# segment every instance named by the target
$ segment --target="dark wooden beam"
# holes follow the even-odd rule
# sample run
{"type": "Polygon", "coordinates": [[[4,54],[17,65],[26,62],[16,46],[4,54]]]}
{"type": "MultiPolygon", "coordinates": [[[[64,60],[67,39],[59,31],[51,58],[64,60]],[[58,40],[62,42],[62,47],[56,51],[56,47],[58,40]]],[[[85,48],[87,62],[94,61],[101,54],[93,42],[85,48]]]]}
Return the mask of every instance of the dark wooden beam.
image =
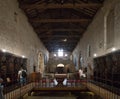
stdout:
{"type": "MultiPolygon", "coordinates": [[[[62,47],[54,47],[54,48],[50,48],[49,50],[50,50],[50,52],[58,52],[58,49],[62,48],[64,50],[64,53],[66,50],[67,52],[72,52],[74,48],[62,48],[62,47]]],[[[48,48],[47,49],[48,49],[48,48]]]]}
{"type": "Polygon", "coordinates": [[[69,31],[67,32],[72,31],[81,32],[83,30],[81,29],[62,29],[64,28],[58,29],[43,29],[39,28],[41,29],[38,28],[34,30],[41,32],[48,31],[56,31],[54,32],[61,31],[69,31]]]}
{"type": "Polygon", "coordinates": [[[32,22],[41,23],[62,23],[60,22],[64,23],[69,22],[75,23],[86,22],[91,21],[91,19],[42,19],[37,18],[29,20],[32,22]]]}
{"type": "Polygon", "coordinates": [[[39,38],[79,38],[83,35],[39,35],[39,38]]]}
{"type": "Polygon", "coordinates": [[[72,52],[73,50],[76,46],[72,47],[49,47],[51,48],[47,47],[46,48],[50,50],[48,51],[57,51],[58,53],[58,49],[63,49],[65,51],[72,52]]]}
{"type": "Polygon", "coordinates": [[[73,46],[77,44],[76,42],[71,43],[71,42],[67,43],[63,44],[65,43],[43,43],[47,46],[52,46],[50,47],[55,46],[67,46],[65,47],[69,46],[73,46]]]}
{"type": "Polygon", "coordinates": [[[50,47],[58,47],[60,46],[65,47],[72,47],[78,45],[76,44],[70,44],[72,45],[64,44],[45,44],[45,46],[49,48],[50,47]]]}
{"type": "Polygon", "coordinates": [[[74,50],[75,46],[70,46],[68,47],[64,46],[65,47],[59,46],[53,46],[49,47],[51,46],[46,46],[47,50],[48,48],[50,52],[52,52],[57,51],[58,53],[58,49],[62,48],[64,51],[71,52],[74,50]]]}
{"type": "Polygon", "coordinates": [[[27,4],[21,5],[21,8],[29,10],[34,9],[51,9],[64,8],[86,8],[91,7],[89,8],[94,7],[92,8],[97,7],[98,7],[98,8],[102,6],[102,4],[94,3],[86,3],[76,4],[72,4],[68,3],[70,4],[61,4],[63,5],[59,4],[46,4],[48,5],[44,4],[27,4]]]}
{"type": "Polygon", "coordinates": [[[54,44],[58,44],[56,43],[61,44],[74,43],[76,43],[80,40],[76,39],[73,39],[65,41],[58,39],[60,40],[53,40],[55,39],[52,40],[42,39],[42,42],[45,44],[49,43],[54,44]]]}
{"type": "MultiPolygon", "coordinates": [[[[45,29],[43,30],[47,29],[45,30],[52,29],[78,29],[85,30],[86,28],[86,24],[87,26],[89,22],[86,22],[82,23],[84,22],[78,23],[74,24],[76,23],[71,23],[65,22],[67,23],[58,23],[60,24],[56,23],[52,24],[54,23],[37,23],[37,25],[35,26],[36,23],[32,23],[34,27],[34,29],[38,30],[39,29],[45,29]]],[[[91,19],[90,23],[92,20],[93,19],[91,19]]],[[[89,19],[90,20],[89,18],[86,19],[89,19]]]]}

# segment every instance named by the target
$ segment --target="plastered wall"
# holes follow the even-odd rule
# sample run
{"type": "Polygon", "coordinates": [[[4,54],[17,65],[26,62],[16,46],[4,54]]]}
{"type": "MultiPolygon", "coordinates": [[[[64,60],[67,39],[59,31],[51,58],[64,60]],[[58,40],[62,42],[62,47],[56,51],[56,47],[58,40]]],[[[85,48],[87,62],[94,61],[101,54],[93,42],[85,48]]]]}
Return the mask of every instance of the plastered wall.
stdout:
{"type": "Polygon", "coordinates": [[[33,65],[36,65],[36,71],[39,71],[38,62],[38,53],[40,52],[48,58],[49,54],[48,52],[37,36],[33,29],[29,23],[27,18],[24,13],[19,7],[17,0],[0,0],[0,50],[5,49],[6,49],[7,52],[12,53],[16,55],[20,56],[24,55],[28,60],[27,65],[28,72],[33,72],[33,65]]]}
{"type": "MultiPolygon", "coordinates": [[[[105,0],[104,5],[102,7],[95,16],[92,23],[89,26],[84,34],[82,38],[73,52],[73,60],[76,60],[77,62],[77,67],[79,68],[78,64],[79,65],[78,61],[80,60],[81,64],[83,67],[87,67],[89,62],[91,66],[92,69],[93,67],[93,58],[95,57],[94,55],[95,53],[97,58],[98,57],[106,54],[112,52],[113,47],[114,48],[117,50],[119,50],[120,48],[120,9],[120,0],[105,0]],[[112,36],[113,39],[111,43],[112,43],[112,47],[111,45],[108,49],[108,38],[107,29],[109,21],[107,18],[110,16],[108,16],[111,12],[112,9],[114,13],[114,14],[112,18],[111,18],[113,21],[113,27],[110,29],[113,29],[112,36]],[[89,50],[88,46],[90,46],[90,50],[89,50]],[[79,54],[81,57],[83,58],[79,58],[79,54]],[[88,54],[90,52],[90,57],[88,54]]],[[[88,66],[88,71],[89,75],[92,75],[92,71],[88,66]]]]}

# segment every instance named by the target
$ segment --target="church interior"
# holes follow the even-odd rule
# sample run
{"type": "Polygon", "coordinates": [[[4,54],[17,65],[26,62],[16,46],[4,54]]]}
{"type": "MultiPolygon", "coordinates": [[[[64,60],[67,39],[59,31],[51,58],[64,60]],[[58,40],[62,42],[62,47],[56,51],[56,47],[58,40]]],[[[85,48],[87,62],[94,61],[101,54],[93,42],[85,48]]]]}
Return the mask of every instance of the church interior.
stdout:
{"type": "Polygon", "coordinates": [[[120,0],[0,0],[0,80],[3,79],[0,82],[0,99],[120,99],[120,10],[120,0]],[[19,72],[22,66],[26,73],[25,80],[21,72],[19,77],[19,72]]]}

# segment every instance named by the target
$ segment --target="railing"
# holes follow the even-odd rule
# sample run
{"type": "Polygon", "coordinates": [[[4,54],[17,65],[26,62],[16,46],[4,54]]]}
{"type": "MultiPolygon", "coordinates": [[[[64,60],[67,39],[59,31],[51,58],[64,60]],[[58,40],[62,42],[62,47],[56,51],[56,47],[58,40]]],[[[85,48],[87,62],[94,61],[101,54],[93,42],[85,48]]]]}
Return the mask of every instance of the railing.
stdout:
{"type": "Polygon", "coordinates": [[[93,78],[96,80],[89,80],[89,82],[94,83],[96,85],[108,90],[112,92],[113,93],[120,95],[120,82],[112,80],[99,78],[97,77],[93,78]]]}
{"type": "Polygon", "coordinates": [[[25,84],[27,85],[21,86],[18,84],[13,85],[9,87],[5,87],[4,89],[4,93],[5,99],[18,99],[18,98],[22,99],[23,94],[24,95],[30,91],[35,87],[35,82],[28,82],[30,83],[25,84]]]}
{"type": "MultiPolygon", "coordinates": [[[[21,85],[19,83],[13,84],[15,85],[5,87],[4,89],[4,93],[5,99],[16,99],[21,98],[22,99],[22,95],[23,97],[26,93],[30,93],[28,92],[30,91],[35,87],[55,87],[56,86],[54,80],[55,79],[39,79],[41,80],[37,80],[34,82],[30,82],[23,86],[19,86],[21,85]]],[[[64,86],[68,87],[72,87],[79,86],[81,85],[81,82],[85,82],[86,84],[86,80],[79,80],[69,79],[66,81],[66,85],[64,86]]]]}
{"type": "Polygon", "coordinates": [[[99,96],[103,99],[120,99],[120,95],[113,93],[115,92],[110,91],[105,88],[100,87],[102,86],[97,85],[94,83],[88,82],[87,84],[87,88],[91,91],[95,93],[95,94],[99,96]]]}
{"type": "MultiPolygon", "coordinates": [[[[45,78],[47,79],[43,78],[45,79],[36,80],[35,82],[30,82],[26,84],[27,85],[21,87],[19,84],[16,84],[9,87],[5,87],[4,90],[5,95],[5,99],[16,99],[23,96],[25,94],[32,90],[35,87],[54,87],[56,86],[55,83],[54,79],[49,79],[45,78]]],[[[66,80],[66,84],[63,86],[70,87],[80,87],[82,85],[86,85],[86,87],[88,83],[92,83],[92,86],[97,85],[95,86],[100,86],[95,88],[99,88],[96,90],[100,91],[102,88],[107,90],[111,92],[112,93],[119,95],[120,95],[120,88],[113,86],[113,85],[117,83],[118,86],[120,86],[120,82],[112,81],[104,79],[99,78],[95,78],[97,79],[97,81],[93,80],[81,79],[68,79],[66,80]]],[[[108,97],[107,99],[109,99],[108,97]]],[[[118,99],[117,97],[116,99],[118,99]]]]}
{"type": "MultiPolygon", "coordinates": [[[[37,87],[56,87],[57,85],[57,80],[55,79],[47,79],[43,78],[43,79],[38,80],[40,81],[35,81],[36,88],[37,87]]],[[[87,80],[85,79],[77,79],[79,80],[75,79],[65,79],[63,82],[63,86],[70,87],[78,87],[82,85],[83,83],[86,84],[87,82],[87,80]]]]}

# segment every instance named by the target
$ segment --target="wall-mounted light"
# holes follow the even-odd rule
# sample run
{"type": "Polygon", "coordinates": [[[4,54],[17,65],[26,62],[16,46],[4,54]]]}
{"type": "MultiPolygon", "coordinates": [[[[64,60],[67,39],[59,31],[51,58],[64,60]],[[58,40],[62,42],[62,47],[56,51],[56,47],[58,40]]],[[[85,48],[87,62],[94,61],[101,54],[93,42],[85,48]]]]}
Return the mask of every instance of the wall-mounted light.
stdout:
{"type": "Polygon", "coordinates": [[[116,49],[114,46],[112,49],[112,52],[117,50],[116,49]]]}
{"type": "Polygon", "coordinates": [[[97,55],[95,52],[93,56],[96,57],[97,55]]]}
{"type": "Polygon", "coordinates": [[[64,42],[68,42],[67,41],[66,37],[65,39],[63,39],[64,42]]]}
{"type": "Polygon", "coordinates": [[[65,57],[69,56],[67,55],[69,54],[65,54],[65,57]]]}
{"type": "Polygon", "coordinates": [[[56,57],[56,54],[53,55],[56,57]]]}
{"type": "Polygon", "coordinates": [[[22,58],[25,58],[24,54],[23,56],[22,54],[22,58]]]}
{"type": "Polygon", "coordinates": [[[2,49],[2,52],[6,52],[6,50],[4,49],[2,49]]]}

